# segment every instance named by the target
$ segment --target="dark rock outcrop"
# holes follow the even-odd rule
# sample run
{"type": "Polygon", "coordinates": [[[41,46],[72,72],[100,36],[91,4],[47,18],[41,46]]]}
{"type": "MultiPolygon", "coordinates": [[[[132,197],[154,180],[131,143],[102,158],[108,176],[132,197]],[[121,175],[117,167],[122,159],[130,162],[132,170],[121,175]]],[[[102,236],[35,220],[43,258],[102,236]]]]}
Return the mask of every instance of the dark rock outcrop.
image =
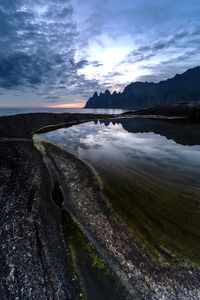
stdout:
{"type": "Polygon", "coordinates": [[[135,82],[130,84],[126,87],[122,93],[114,92],[112,95],[108,90],[103,94],[101,92],[99,96],[96,92],[87,102],[85,108],[109,108],[134,109],[141,109],[146,108],[157,105],[172,104],[183,101],[190,102],[195,102],[200,100],[200,66],[188,70],[182,74],[176,74],[173,78],[162,81],[158,83],[148,82],[135,82]]]}
{"type": "Polygon", "coordinates": [[[161,116],[167,118],[167,117],[176,118],[182,118],[192,123],[199,123],[200,121],[200,106],[199,102],[194,103],[196,104],[184,104],[166,105],[162,105],[148,108],[148,109],[139,110],[134,112],[127,112],[122,115],[128,115],[147,116],[151,117],[152,116],[161,116]]]}
{"type": "Polygon", "coordinates": [[[25,138],[32,139],[33,133],[40,133],[48,131],[55,130],[54,126],[58,127],[62,127],[72,125],[84,121],[94,119],[103,118],[107,118],[112,117],[111,115],[87,114],[77,114],[63,113],[59,114],[53,113],[30,113],[28,114],[23,114],[8,116],[4,116],[0,117],[0,138],[25,138]]]}

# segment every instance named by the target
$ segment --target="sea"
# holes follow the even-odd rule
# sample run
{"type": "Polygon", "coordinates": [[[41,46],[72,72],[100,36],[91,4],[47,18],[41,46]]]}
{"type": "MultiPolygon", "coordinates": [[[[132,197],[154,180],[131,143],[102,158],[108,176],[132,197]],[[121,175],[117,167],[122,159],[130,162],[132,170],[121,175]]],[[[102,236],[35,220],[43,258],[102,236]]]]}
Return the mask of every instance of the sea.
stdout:
{"type": "Polygon", "coordinates": [[[76,113],[83,113],[102,114],[119,114],[127,111],[128,110],[118,109],[88,109],[68,108],[0,108],[0,116],[5,116],[21,114],[32,113],[76,113]]]}

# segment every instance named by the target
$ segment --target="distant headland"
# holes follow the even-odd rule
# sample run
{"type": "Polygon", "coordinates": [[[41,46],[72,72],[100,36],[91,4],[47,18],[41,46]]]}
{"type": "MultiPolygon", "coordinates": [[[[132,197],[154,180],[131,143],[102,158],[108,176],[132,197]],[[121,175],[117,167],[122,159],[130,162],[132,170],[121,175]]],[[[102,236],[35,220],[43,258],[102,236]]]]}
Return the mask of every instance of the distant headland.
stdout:
{"type": "Polygon", "coordinates": [[[189,69],[182,74],[176,74],[173,78],[162,81],[158,83],[148,82],[134,82],[125,87],[124,91],[117,93],[116,91],[112,93],[108,90],[98,95],[97,91],[86,103],[85,108],[111,108],[130,109],[134,110],[148,108],[153,106],[162,105],[167,105],[174,104],[178,102],[196,102],[200,100],[200,66],[189,69]]]}

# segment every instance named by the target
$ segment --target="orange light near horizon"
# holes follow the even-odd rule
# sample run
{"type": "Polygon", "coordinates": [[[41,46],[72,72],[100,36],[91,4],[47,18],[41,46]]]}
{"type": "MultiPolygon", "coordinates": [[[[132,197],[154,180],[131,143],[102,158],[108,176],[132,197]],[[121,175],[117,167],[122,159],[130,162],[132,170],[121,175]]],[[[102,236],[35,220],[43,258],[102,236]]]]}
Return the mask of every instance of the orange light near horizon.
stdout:
{"type": "Polygon", "coordinates": [[[78,102],[80,103],[71,103],[63,104],[51,105],[47,107],[49,108],[82,108],[84,107],[84,103],[82,102],[78,102]]]}

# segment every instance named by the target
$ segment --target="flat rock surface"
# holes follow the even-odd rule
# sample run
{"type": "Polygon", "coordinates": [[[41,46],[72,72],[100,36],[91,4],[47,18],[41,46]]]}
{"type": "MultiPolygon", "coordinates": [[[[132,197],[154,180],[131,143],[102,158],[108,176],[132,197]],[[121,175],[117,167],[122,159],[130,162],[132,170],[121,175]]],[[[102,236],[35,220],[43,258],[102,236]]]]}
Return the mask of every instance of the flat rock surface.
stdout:
{"type": "Polygon", "coordinates": [[[0,262],[0,276],[1,280],[0,299],[73,299],[73,291],[69,283],[69,278],[68,265],[66,253],[62,243],[62,236],[60,230],[60,216],[58,207],[51,201],[51,181],[40,154],[34,147],[31,141],[1,141],[0,144],[0,209],[1,213],[0,224],[0,237],[1,241],[0,248],[1,257],[0,262]]]}

